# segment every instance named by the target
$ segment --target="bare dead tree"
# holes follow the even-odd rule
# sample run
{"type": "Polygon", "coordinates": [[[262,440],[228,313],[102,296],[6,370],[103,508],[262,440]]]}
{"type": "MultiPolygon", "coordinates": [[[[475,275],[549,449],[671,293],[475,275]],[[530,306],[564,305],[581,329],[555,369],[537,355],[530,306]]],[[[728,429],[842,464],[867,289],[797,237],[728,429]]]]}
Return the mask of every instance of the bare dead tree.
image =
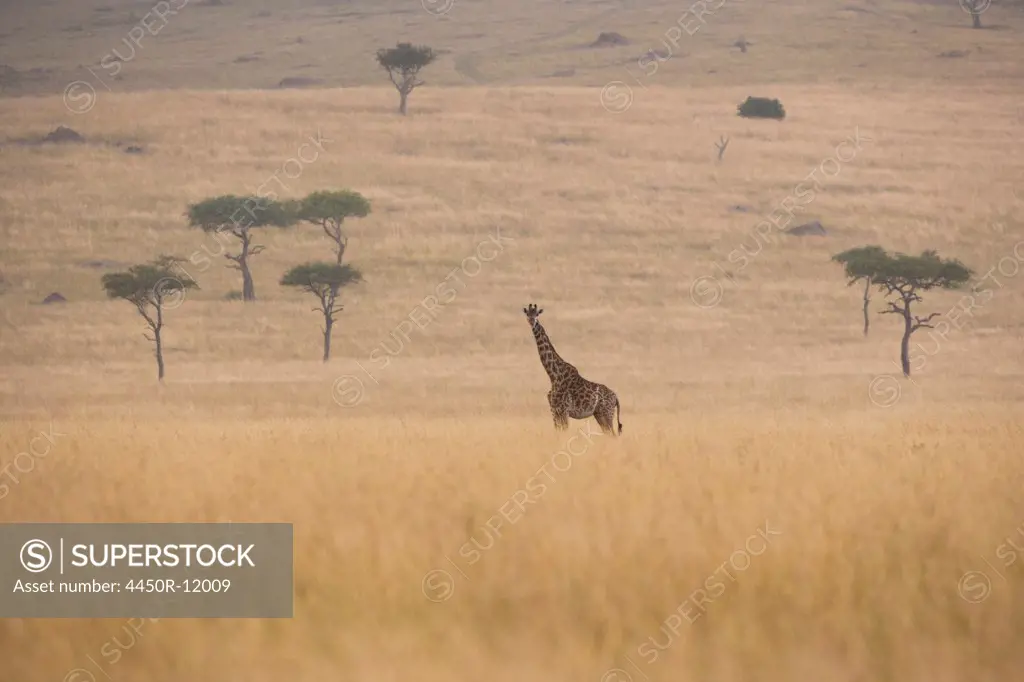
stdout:
{"type": "Polygon", "coordinates": [[[725,136],[721,136],[720,140],[714,144],[718,151],[718,155],[717,160],[720,162],[722,159],[729,142],[729,138],[725,136]]]}

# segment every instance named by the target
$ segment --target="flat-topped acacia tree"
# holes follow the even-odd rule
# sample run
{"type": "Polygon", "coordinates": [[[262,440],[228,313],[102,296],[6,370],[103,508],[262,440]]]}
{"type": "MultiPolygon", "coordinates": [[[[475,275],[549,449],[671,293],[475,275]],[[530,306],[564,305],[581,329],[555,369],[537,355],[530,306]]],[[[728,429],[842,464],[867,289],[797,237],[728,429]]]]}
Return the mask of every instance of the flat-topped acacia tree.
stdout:
{"type": "Polygon", "coordinates": [[[866,338],[869,331],[869,316],[870,294],[873,277],[880,264],[884,262],[887,256],[883,248],[875,245],[871,245],[847,250],[833,256],[831,260],[843,265],[845,274],[848,279],[848,286],[852,286],[859,281],[863,281],[865,285],[863,293],[863,333],[866,338]]]}
{"type": "Polygon", "coordinates": [[[847,258],[847,262],[854,272],[870,276],[872,285],[879,287],[887,299],[893,295],[896,300],[886,300],[887,308],[879,314],[899,314],[904,320],[904,330],[901,342],[901,368],[905,376],[910,376],[909,340],[912,334],[920,328],[934,328],[930,321],[941,314],[932,313],[924,317],[912,313],[912,306],[923,301],[920,293],[934,289],[956,289],[968,282],[973,272],[957,259],[941,259],[935,250],[926,250],[917,256],[898,253],[890,254],[867,247],[847,258]]]}
{"type": "Polygon", "coordinates": [[[346,190],[338,191],[318,191],[310,194],[296,204],[295,215],[297,219],[321,226],[324,232],[335,244],[336,265],[341,266],[348,239],[342,230],[344,219],[352,217],[365,217],[372,211],[369,201],[357,192],[346,190]]]}
{"type": "Polygon", "coordinates": [[[376,58],[379,65],[386,70],[391,81],[398,91],[400,96],[399,113],[403,115],[407,114],[407,98],[413,89],[426,83],[418,78],[419,72],[435,60],[438,55],[433,49],[427,46],[418,46],[407,43],[399,43],[393,48],[381,48],[377,51],[376,58]]]}
{"type": "Polygon", "coordinates": [[[294,224],[295,218],[290,204],[255,196],[222,195],[190,205],[186,214],[191,226],[201,228],[204,232],[227,233],[239,240],[239,252],[223,255],[234,264],[227,266],[241,271],[243,282],[243,301],[250,302],[257,300],[250,265],[250,258],[262,252],[265,247],[254,243],[254,229],[268,227],[287,227],[294,224]]]}
{"type": "Polygon", "coordinates": [[[295,266],[285,274],[281,280],[281,285],[296,287],[316,296],[320,304],[312,310],[322,313],[324,318],[323,337],[323,362],[327,362],[330,356],[331,338],[335,317],[343,308],[338,299],[338,293],[341,288],[352,283],[364,281],[359,270],[351,266],[320,262],[315,262],[295,266]]]}
{"type": "Polygon", "coordinates": [[[162,334],[164,323],[164,310],[166,306],[177,307],[188,290],[199,287],[178,265],[185,260],[172,256],[162,256],[150,263],[136,265],[123,272],[110,273],[103,275],[101,282],[109,298],[120,298],[133,304],[154,335],[143,335],[154,344],[158,373],[158,381],[163,382],[165,370],[163,355],[162,334]]]}

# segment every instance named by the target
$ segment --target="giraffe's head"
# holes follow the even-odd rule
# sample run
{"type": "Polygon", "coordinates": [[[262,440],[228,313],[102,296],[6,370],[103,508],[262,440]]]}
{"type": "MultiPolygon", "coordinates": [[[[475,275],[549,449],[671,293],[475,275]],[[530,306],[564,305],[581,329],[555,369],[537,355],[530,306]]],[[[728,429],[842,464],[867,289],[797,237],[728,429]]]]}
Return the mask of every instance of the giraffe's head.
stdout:
{"type": "Polygon", "coordinates": [[[544,309],[538,309],[535,304],[529,304],[529,306],[523,309],[523,310],[532,328],[537,324],[537,319],[544,309]]]}

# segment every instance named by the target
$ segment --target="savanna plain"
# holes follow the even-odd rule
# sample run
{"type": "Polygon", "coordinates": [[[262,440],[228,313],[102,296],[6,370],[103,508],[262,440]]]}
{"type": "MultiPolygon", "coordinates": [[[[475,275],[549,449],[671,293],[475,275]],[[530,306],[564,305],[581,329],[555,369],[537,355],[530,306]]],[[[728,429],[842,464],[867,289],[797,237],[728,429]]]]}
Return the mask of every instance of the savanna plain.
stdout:
{"type": "Polygon", "coordinates": [[[1021,7],[992,3],[979,31],[957,3],[724,2],[695,34],[661,42],[688,7],[669,3],[328,2],[189,3],[123,64],[123,78],[96,85],[88,111],[61,91],[124,38],[150,5],[111,1],[1,6],[0,62],[10,65],[0,107],[0,307],[0,522],[287,522],[295,525],[293,619],[0,620],[0,681],[119,680],[687,680],[972,681],[1016,679],[1024,665],[1024,429],[1024,232],[1021,7]],[[323,189],[354,189],[371,200],[371,215],[347,220],[347,259],[366,279],[343,289],[330,361],[321,362],[321,322],[309,297],[278,284],[292,265],[331,258],[330,242],[312,225],[258,231],[252,267],[257,300],[244,304],[217,238],[187,226],[187,205],[215,195],[254,193],[263,186],[288,199],[323,189]],[[965,290],[927,292],[917,310],[948,322],[943,336],[923,328],[912,337],[912,376],[899,372],[900,323],[872,293],[869,335],[862,334],[861,286],[849,286],[831,255],[863,244],[959,259],[976,273],[965,290]],[[555,348],[587,378],[612,386],[623,403],[619,438],[579,422],[555,432],[545,398],[549,385],[522,307],[536,302],[555,348]],[[165,253],[177,255],[199,285],[165,313],[163,383],[141,319],[127,302],[106,299],[99,277],[165,253]],[[396,93],[371,55],[403,39],[443,50],[399,116],[396,93]],[[735,107],[749,95],[781,99],[784,121],[738,118],[735,107]],[[84,143],[32,143],[60,124],[76,129],[84,143]],[[670,52],[652,75],[637,58],[651,47],[670,52]],[[615,30],[630,44],[589,49],[598,32],[615,30]],[[796,237],[782,230],[817,219],[828,233],[796,237]],[[314,74],[311,88],[274,88],[282,78],[314,74]],[[422,302],[444,287],[444,303],[425,313],[422,302]],[[41,305],[55,291],[67,302],[41,305]]]}

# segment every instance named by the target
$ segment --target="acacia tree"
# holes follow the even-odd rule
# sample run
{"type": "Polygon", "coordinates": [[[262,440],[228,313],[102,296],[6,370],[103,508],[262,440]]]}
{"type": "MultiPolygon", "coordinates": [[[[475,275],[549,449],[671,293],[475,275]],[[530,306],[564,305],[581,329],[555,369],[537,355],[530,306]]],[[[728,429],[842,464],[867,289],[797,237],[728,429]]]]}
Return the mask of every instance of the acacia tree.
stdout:
{"type": "Polygon", "coordinates": [[[863,333],[866,338],[869,331],[869,315],[870,293],[874,275],[886,257],[885,251],[879,246],[872,245],[847,250],[832,257],[831,261],[841,263],[844,267],[845,276],[849,279],[848,286],[852,286],[859,281],[864,281],[863,302],[863,333]]]}
{"type": "Polygon", "coordinates": [[[391,81],[399,92],[400,98],[399,113],[403,115],[407,114],[407,99],[412,90],[426,83],[418,78],[419,71],[434,61],[438,54],[431,48],[427,46],[415,46],[409,43],[399,43],[393,48],[381,48],[377,51],[376,58],[379,65],[386,70],[391,81]]]}
{"type": "Polygon", "coordinates": [[[229,267],[240,271],[243,279],[243,300],[247,302],[255,301],[256,297],[249,259],[263,251],[265,247],[254,243],[253,229],[267,227],[286,227],[294,224],[294,215],[287,204],[256,196],[223,195],[190,205],[186,214],[191,226],[200,228],[206,233],[229,234],[240,240],[238,254],[223,254],[232,263],[229,267]]]}
{"type": "Polygon", "coordinates": [[[981,14],[987,9],[992,0],[960,0],[961,7],[970,14],[972,21],[972,27],[976,29],[982,28],[981,19],[981,14]]]}
{"type": "Polygon", "coordinates": [[[344,308],[337,299],[340,288],[351,283],[363,281],[361,273],[354,266],[317,262],[295,266],[283,276],[280,283],[284,286],[297,287],[316,296],[320,304],[312,310],[322,313],[324,318],[323,337],[323,362],[328,362],[330,355],[331,337],[336,315],[344,308]]]}
{"type": "Polygon", "coordinates": [[[120,298],[133,304],[152,332],[152,336],[144,334],[146,338],[154,343],[158,372],[158,381],[163,381],[165,369],[162,351],[162,335],[165,307],[177,307],[188,290],[198,288],[198,284],[176,266],[185,259],[170,256],[162,256],[150,263],[132,266],[127,271],[105,274],[102,278],[102,285],[109,298],[120,298]]]}
{"type": "Polygon", "coordinates": [[[872,284],[879,286],[887,298],[895,294],[896,300],[886,302],[888,307],[879,314],[897,314],[903,317],[904,331],[901,343],[901,362],[903,375],[910,376],[909,342],[911,335],[920,328],[934,328],[929,322],[941,313],[933,313],[925,317],[913,315],[912,304],[923,301],[919,293],[937,288],[946,289],[955,289],[968,281],[973,272],[958,260],[940,258],[934,250],[925,250],[918,256],[897,253],[893,255],[886,254],[873,260],[876,268],[871,276],[872,284]]]}
{"type": "Polygon", "coordinates": [[[320,191],[312,193],[299,202],[295,211],[297,219],[321,226],[324,232],[335,244],[336,264],[341,267],[348,238],[342,231],[343,221],[349,217],[365,217],[371,212],[370,202],[357,192],[342,190],[340,191],[320,191]]]}

